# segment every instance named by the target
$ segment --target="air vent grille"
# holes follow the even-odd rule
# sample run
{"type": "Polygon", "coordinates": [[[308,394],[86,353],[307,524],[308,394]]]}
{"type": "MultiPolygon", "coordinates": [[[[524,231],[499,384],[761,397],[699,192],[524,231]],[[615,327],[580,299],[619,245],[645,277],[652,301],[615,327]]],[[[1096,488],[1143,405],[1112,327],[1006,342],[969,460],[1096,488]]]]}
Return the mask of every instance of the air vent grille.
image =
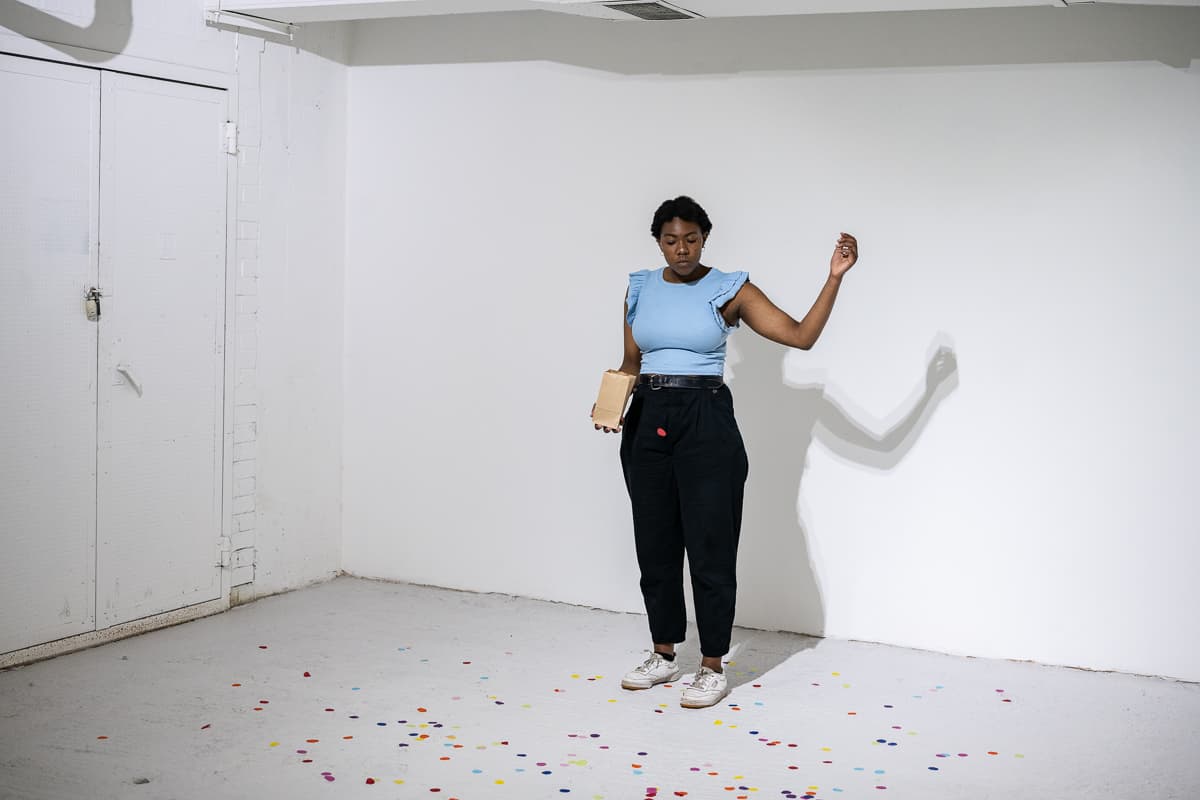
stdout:
{"type": "Polygon", "coordinates": [[[694,18],[698,15],[688,13],[659,2],[630,2],[626,3],[603,3],[607,8],[626,13],[643,20],[654,21],[679,20],[685,20],[694,18]]]}

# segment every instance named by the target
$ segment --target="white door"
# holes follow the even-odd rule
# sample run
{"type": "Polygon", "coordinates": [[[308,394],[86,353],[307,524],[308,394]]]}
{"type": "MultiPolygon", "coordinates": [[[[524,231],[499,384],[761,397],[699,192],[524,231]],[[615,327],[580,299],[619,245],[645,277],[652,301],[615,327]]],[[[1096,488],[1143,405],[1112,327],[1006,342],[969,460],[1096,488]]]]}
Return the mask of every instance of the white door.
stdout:
{"type": "Polygon", "coordinates": [[[218,598],[222,587],[217,545],[221,534],[221,493],[226,217],[226,158],[221,139],[226,112],[225,91],[107,72],[102,77],[102,110],[100,197],[100,283],[104,294],[99,347],[97,611],[99,628],[218,598]]]}
{"type": "Polygon", "coordinates": [[[96,198],[99,132],[99,75],[93,71],[0,55],[0,106],[5,114],[0,130],[0,324],[0,545],[5,566],[0,581],[0,653],[92,630],[95,626],[96,326],[84,315],[84,296],[96,284],[96,198]]]}

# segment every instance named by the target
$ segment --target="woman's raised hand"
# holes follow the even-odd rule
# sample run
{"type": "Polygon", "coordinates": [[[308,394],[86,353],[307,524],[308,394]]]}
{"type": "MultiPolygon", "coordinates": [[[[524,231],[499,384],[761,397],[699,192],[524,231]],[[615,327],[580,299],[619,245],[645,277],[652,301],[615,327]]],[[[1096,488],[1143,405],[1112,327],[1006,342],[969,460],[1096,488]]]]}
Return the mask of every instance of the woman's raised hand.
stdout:
{"type": "Polygon", "coordinates": [[[830,263],[830,275],[835,278],[841,278],[856,262],[858,258],[858,245],[855,237],[845,232],[841,232],[830,263]]]}

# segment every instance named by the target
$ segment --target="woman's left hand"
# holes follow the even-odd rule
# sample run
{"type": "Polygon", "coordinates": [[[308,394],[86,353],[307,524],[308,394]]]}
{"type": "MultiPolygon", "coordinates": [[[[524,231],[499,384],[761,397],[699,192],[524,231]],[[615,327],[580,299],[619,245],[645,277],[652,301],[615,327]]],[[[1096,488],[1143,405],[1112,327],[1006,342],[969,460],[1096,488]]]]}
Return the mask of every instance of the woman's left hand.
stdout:
{"type": "Polygon", "coordinates": [[[830,262],[830,271],[831,277],[840,278],[856,263],[858,256],[858,245],[855,237],[842,231],[830,262]]]}

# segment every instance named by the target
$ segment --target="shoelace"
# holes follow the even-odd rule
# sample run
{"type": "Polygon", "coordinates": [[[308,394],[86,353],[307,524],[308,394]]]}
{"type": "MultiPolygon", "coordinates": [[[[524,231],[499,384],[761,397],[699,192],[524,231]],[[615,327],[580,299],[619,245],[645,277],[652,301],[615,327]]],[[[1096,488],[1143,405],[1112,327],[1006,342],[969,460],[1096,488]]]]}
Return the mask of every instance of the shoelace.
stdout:
{"type": "Polygon", "coordinates": [[[702,691],[712,690],[717,688],[719,681],[718,674],[713,671],[704,670],[693,680],[692,687],[702,691]]]}
{"type": "Polygon", "coordinates": [[[647,674],[658,666],[662,661],[666,661],[659,654],[654,653],[643,662],[644,663],[635,669],[642,674],[647,674]]]}

